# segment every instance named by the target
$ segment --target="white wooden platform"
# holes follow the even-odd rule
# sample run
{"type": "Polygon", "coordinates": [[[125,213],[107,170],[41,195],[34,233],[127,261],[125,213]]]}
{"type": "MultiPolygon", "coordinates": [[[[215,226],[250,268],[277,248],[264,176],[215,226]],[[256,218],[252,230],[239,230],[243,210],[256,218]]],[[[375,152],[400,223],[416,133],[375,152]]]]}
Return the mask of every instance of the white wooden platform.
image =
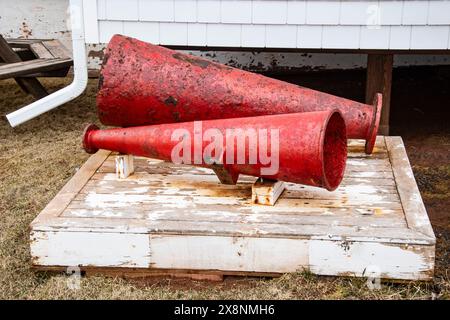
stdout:
{"type": "Polygon", "coordinates": [[[374,154],[370,156],[363,154],[363,141],[350,141],[346,174],[342,185],[334,192],[312,187],[286,183],[286,189],[273,207],[251,204],[252,184],[257,178],[242,176],[236,186],[222,185],[211,170],[170,164],[155,160],[142,158],[135,158],[135,173],[126,179],[116,179],[115,156],[106,151],[100,151],[91,157],[31,224],[31,251],[33,267],[43,270],[63,270],[68,266],[79,266],[84,270],[103,272],[113,271],[128,275],[165,274],[195,274],[198,278],[231,274],[254,275],[274,275],[304,269],[323,275],[368,276],[395,279],[432,279],[434,268],[435,238],[400,137],[378,137],[374,154]]]}

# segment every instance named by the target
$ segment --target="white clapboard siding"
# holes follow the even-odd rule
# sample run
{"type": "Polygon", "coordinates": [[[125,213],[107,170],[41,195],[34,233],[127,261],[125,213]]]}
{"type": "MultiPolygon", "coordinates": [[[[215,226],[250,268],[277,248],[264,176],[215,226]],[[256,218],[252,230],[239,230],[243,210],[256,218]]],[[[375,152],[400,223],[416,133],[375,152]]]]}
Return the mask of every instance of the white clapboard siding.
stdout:
{"type": "Polygon", "coordinates": [[[207,45],[212,46],[222,46],[239,47],[241,43],[241,24],[207,24],[207,45]]]}
{"type": "Polygon", "coordinates": [[[251,23],[252,17],[252,1],[248,0],[221,0],[221,23],[245,23],[247,24],[251,23]]]}
{"type": "Polygon", "coordinates": [[[177,22],[197,22],[197,2],[194,0],[175,0],[174,5],[174,20],[177,22]]]}
{"type": "Polygon", "coordinates": [[[252,10],[252,24],[287,24],[287,1],[263,0],[254,0],[252,10]]]}
{"type": "Polygon", "coordinates": [[[154,22],[144,22],[128,21],[123,23],[124,33],[131,37],[137,38],[147,42],[154,43],[159,43],[160,41],[159,33],[160,23],[154,22]]]}
{"type": "Polygon", "coordinates": [[[110,0],[84,0],[85,6],[89,7],[85,19],[87,43],[108,42],[110,36],[122,28],[124,34],[145,40],[152,39],[155,44],[223,47],[275,48],[348,49],[388,49],[403,50],[426,49],[449,49],[450,15],[450,0],[329,0],[323,1],[307,0],[110,0]],[[158,40],[155,34],[147,35],[145,30],[150,26],[152,31],[158,29],[158,40]]]}
{"type": "Polygon", "coordinates": [[[393,0],[379,0],[379,9],[380,25],[401,25],[403,8],[403,1],[393,0]]]}
{"type": "Polygon", "coordinates": [[[403,9],[402,22],[403,25],[426,25],[428,18],[428,6],[429,2],[421,0],[419,1],[409,1],[403,5],[403,9]]]}
{"type": "Polygon", "coordinates": [[[449,35],[449,26],[412,26],[411,37],[411,47],[419,49],[445,49],[444,42],[448,41],[449,35]]]}
{"type": "MultiPolygon", "coordinates": [[[[340,17],[339,21],[339,25],[366,25],[367,21],[369,19],[370,13],[375,9],[376,11],[379,4],[375,2],[372,4],[368,5],[366,1],[342,1],[341,4],[339,17],[340,17]]],[[[375,10],[373,14],[377,14],[375,10]]]]}
{"type": "Polygon", "coordinates": [[[359,48],[360,30],[360,26],[324,26],[322,34],[322,47],[325,47],[335,49],[344,49],[346,48],[351,49],[355,49],[359,48]]]}
{"type": "Polygon", "coordinates": [[[197,23],[193,24],[188,24],[188,45],[193,46],[206,46],[207,42],[207,24],[201,23],[197,23]]]}
{"type": "Polygon", "coordinates": [[[199,22],[212,23],[219,23],[221,19],[221,9],[220,2],[215,0],[197,0],[197,21],[199,22]]]}
{"type": "Polygon", "coordinates": [[[265,47],[266,41],[265,43],[266,35],[266,26],[264,25],[244,25],[242,26],[241,35],[241,46],[246,47],[265,47]]]}
{"type": "Polygon", "coordinates": [[[287,16],[287,23],[289,24],[293,24],[302,25],[306,23],[306,1],[288,1],[287,16]]]}
{"type": "Polygon", "coordinates": [[[124,22],[122,21],[100,21],[99,24],[99,31],[100,37],[99,39],[100,43],[107,43],[112,36],[116,34],[120,34],[124,33],[124,22]]]}
{"type": "MultiPolygon", "coordinates": [[[[107,0],[97,0],[97,16],[98,20],[105,20],[107,19],[106,14],[106,4],[107,0]]],[[[85,0],[83,4],[85,6],[87,3],[85,0]]],[[[92,2],[94,1],[89,1],[92,2]]]]}
{"type": "Polygon", "coordinates": [[[138,0],[129,0],[125,1],[121,0],[107,0],[108,2],[106,8],[106,20],[122,20],[126,21],[129,20],[134,21],[138,20],[139,16],[139,11],[138,0]]]}
{"type": "Polygon", "coordinates": [[[405,50],[410,49],[411,31],[411,26],[391,26],[390,28],[390,32],[389,49],[391,49],[396,50],[394,49],[405,50]]]}
{"type": "Polygon", "coordinates": [[[266,46],[274,48],[295,48],[297,41],[297,27],[290,25],[274,25],[276,26],[266,27],[266,46]]]}
{"type": "Polygon", "coordinates": [[[360,49],[370,49],[385,48],[389,48],[390,34],[390,27],[384,26],[377,28],[369,28],[362,26],[360,32],[360,36],[359,45],[360,49]]]}
{"type": "Polygon", "coordinates": [[[170,43],[174,45],[187,45],[188,34],[188,30],[187,23],[160,23],[160,43],[170,43]]]}
{"type": "Polygon", "coordinates": [[[302,25],[298,26],[297,37],[297,48],[322,48],[322,32],[323,26],[316,26],[302,25]]]}
{"type": "Polygon", "coordinates": [[[144,21],[174,21],[174,0],[139,0],[139,20],[144,21]]]}
{"type": "Polygon", "coordinates": [[[430,1],[429,3],[428,16],[428,24],[433,25],[449,25],[450,23],[450,1],[430,1]]]}
{"type": "Polygon", "coordinates": [[[306,24],[317,25],[339,25],[340,11],[340,1],[307,1],[306,8],[306,24]]]}

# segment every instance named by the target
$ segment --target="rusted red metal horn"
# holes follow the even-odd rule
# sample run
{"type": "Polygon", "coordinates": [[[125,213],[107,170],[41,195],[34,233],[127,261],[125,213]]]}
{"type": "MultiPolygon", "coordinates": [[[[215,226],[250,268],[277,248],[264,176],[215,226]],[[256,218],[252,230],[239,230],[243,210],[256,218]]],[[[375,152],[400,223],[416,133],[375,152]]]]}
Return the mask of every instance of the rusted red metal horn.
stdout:
{"type": "Polygon", "coordinates": [[[366,153],[371,153],[374,146],[380,119],[382,100],[381,94],[377,94],[372,105],[360,103],[227,66],[116,34],[107,47],[100,77],[97,104],[100,121],[104,124],[122,127],[203,120],[233,118],[288,113],[295,113],[339,109],[346,121],[348,138],[366,139],[366,153]]]}
{"type": "Polygon", "coordinates": [[[180,158],[184,163],[212,168],[223,183],[236,183],[239,174],[255,176],[321,187],[331,190],[337,189],[343,177],[347,154],[346,132],[345,123],[340,112],[336,110],[229,119],[212,120],[100,130],[92,124],[86,128],[83,139],[83,148],[91,154],[99,149],[103,149],[180,163],[180,158]]]}

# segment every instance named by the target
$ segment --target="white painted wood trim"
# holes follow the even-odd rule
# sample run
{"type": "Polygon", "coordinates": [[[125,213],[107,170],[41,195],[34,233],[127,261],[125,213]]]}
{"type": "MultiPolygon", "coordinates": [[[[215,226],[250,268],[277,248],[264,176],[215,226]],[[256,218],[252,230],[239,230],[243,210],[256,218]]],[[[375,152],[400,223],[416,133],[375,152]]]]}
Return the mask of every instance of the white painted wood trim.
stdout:
{"type": "Polygon", "coordinates": [[[414,176],[403,142],[401,137],[386,137],[385,139],[390,159],[392,164],[395,180],[398,181],[397,186],[398,191],[402,204],[407,222],[409,228],[418,232],[426,236],[429,240],[430,244],[434,244],[436,240],[433,230],[416,182],[414,176]]]}
{"type": "Polygon", "coordinates": [[[309,270],[316,274],[382,278],[410,280],[430,280],[433,276],[435,254],[434,246],[408,245],[402,246],[383,243],[304,239],[260,238],[209,236],[133,234],[93,232],[35,232],[31,232],[31,253],[34,267],[55,266],[143,268],[162,270],[218,270],[225,274],[234,272],[255,273],[268,273],[277,274],[305,270],[309,270]]]}
{"type": "Polygon", "coordinates": [[[38,265],[60,265],[63,260],[65,266],[83,266],[92,265],[104,267],[147,267],[150,265],[149,242],[149,237],[144,234],[133,234],[119,233],[115,234],[98,232],[94,233],[60,232],[49,232],[47,233],[35,232],[30,233],[31,249],[31,254],[33,257],[33,264],[38,265]]]}
{"type": "Polygon", "coordinates": [[[84,21],[85,39],[86,43],[99,43],[99,34],[97,6],[97,0],[83,0],[83,9],[84,21]]]}
{"type": "Polygon", "coordinates": [[[89,180],[96,171],[108,157],[111,153],[111,151],[103,150],[99,150],[96,154],[92,155],[66,184],[33,221],[31,224],[31,229],[41,224],[44,224],[52,219],[57,218],[89,180]]]}

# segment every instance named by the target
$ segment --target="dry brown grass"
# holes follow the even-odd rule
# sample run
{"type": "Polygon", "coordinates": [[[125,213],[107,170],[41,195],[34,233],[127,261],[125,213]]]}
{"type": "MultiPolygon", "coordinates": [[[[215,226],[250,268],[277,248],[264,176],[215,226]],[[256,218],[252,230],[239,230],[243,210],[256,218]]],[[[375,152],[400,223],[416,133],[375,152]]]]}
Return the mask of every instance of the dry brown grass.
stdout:
{"type": "MultiPolygon", "coordinates": [[[[450,298],[450,282],[446,262],[440,263],[438,275],[434,283],[383,284],[381,290],[368,290],[364,279],[352,279],[328,277],[319,277],[305,272],[289,274],[277,279],[228,279],[221,283],[208,283],[193,281],[172,280],[148,281],[128,281],[121,279],[97,277],[82,278],[81,289],[72,291],[67,286],[67,276],[32,272],[30,268],[30,257],[28,239],[28,225],[88,157],[81,148],[80,141],[82,130],[87,123],[96,122],[95,105],[96,81],[91,80],[86,94],[72,102],[14,129],[7,124],[4,115],[31,101],[31,98],[22,93],[13,81],[0,81],[0,111],[3,116],[0,125],[0,298],[9,299],[183,299],[399,299],[403,298],[428,299],[432,297],[450,298]]],[[[70,79],[65,80],[45,80],[44,85],[54,90],[68,83],[70,79]]],[[[448,250],[447,244],[441,244],[441,252],[448,250]]]]}

